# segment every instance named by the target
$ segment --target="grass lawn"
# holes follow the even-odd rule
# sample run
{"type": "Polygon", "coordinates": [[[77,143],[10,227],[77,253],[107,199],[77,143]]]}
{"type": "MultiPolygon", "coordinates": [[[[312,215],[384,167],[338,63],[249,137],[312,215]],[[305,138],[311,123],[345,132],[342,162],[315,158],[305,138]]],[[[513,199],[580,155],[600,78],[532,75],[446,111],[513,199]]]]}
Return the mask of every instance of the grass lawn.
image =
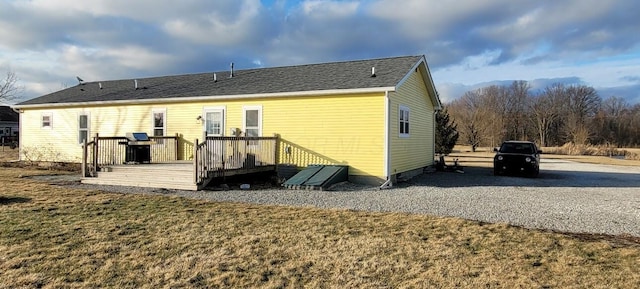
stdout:
{"type": "Polygon", "coordinates": [[[396,213],[382,213],[209,202],[173,197],[110,193],[72,189],[19,177],[52,172],[0,167],[0,288],[92,288],[101,287],[134,288],[247,287],[283,288],[291,287],[352,288],[447,288],[456,287],[479,288],[639,288],[640,281],[640,243],[637,238],[615,238],[603,236],[576,236],[518,228],[502,224],[484,224],[460,219],[396,213]]]}

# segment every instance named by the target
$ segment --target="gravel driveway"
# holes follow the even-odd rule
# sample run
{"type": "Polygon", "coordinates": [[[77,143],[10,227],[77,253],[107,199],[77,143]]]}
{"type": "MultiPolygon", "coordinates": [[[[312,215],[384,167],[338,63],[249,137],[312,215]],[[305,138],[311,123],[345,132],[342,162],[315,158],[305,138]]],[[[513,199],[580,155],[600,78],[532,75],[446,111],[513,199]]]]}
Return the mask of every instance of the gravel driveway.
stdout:
{"type": "MultiPolygon", "coordinates": [[[[204,191],[199,192],[100,186],[100,189],[111,191],[171,194],[198,199],[266,204],[302,206],[392,212],[403,212],[457,217],[493,223],[500,222],[532,228],[549,229],[577,233],[628,234],[640,237],[640,168],[578,163],[561,160],[548,160],[542,159],[540,178],[529,178],[502,176],[494,177],[490,168],[466,168],[464,174],[439,172],[420,176],[406,183],[402,183],[392,189],[386,190],[349,184],[338,186],[339,191],[298,191],[281,189],[273,190],[250,190],[204,191]]],[[[93,184],[76,186],[96,188],[93,184]]]]}

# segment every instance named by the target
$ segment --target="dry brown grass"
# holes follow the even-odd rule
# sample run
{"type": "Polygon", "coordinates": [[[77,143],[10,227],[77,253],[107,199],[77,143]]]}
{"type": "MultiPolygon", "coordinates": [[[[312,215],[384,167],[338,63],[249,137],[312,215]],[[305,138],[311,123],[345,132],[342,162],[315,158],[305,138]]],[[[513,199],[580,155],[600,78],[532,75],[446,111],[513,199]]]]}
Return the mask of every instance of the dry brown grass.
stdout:
{"type": "Polygon", "coordinates": [[[12,149],[8,146],[0,146],[0,162],[18,161],[18,155],[19,151],[16,147],[16,149],[12,149]]]}
{"type": "Polygon", "coordinates": [[[623,239],[588,235],[577,238],[562,234],[517,228],[502,224],[485,224],[457,219],[408,214],[382,213],[209,202],[173,197],[110,193],[72,189],[35,181],[18,176],[48,173],[14,168],[0,168],[0,279],[0,287],[86,288],[253,287],[280,288],[288,287],[393,288],[421,287],[564,288],[637,288],[640,283],[640,241],[636,238],[623,239]]]}

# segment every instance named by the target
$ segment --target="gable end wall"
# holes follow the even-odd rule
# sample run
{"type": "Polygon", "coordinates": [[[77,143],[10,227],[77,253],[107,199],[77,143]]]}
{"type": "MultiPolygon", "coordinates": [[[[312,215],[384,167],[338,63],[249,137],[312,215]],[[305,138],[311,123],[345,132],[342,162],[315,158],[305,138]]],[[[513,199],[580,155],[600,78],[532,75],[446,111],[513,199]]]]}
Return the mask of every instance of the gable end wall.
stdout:
{"type": "Polygon", "coordinates": [[[390,174],[394,175],[420,169],[434,164],[434,106],[428,93],[427,89],[420,71],[413,71],[409,78],[399,87],[397,91],[389,94],[390,100],[390,174]],[[402,105],[410,108],[410,124],[409,137],[400,137],[399,132],[399,107],[402,105]]]}

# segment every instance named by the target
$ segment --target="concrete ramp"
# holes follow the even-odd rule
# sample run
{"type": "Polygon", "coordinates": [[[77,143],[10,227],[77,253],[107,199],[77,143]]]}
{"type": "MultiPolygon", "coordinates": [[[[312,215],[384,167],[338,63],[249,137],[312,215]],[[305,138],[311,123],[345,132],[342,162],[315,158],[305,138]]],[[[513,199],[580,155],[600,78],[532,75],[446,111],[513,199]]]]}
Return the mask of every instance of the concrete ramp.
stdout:
{"type": "Polygon", "coordinates": [[[283,186],[290,189],[317,190],[325,190],[334,184],[348,180],[348,166],[328,165],[312,165],[298,173],[286,181],[283,186]]]}

